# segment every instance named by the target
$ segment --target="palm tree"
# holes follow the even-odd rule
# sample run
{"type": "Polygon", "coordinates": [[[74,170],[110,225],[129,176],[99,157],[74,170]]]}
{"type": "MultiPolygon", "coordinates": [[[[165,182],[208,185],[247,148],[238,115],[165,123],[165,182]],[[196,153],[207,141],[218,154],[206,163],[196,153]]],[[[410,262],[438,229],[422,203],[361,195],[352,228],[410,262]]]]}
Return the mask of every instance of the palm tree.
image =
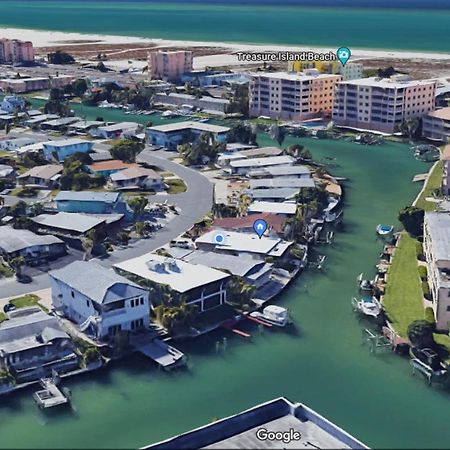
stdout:
{"type": "Polygon", "coordinates": [[[25,264],[25,260],[23,256],[18,256],[10,260],[10,266],[14,269],[16,273],[16,277],[19,278],[22,276],[22,269],[25,264]]]}
{"type": "Polygon", "coordinates": [[[96,234],[94,229],[90,229],[81,240],[83,249],[84,251],[83,260],[87,262],[90,258],[95,244],[96,234]]]}
{"type": "Polygon", "coordinates": [[[248,209],[251,203],[251,198],[247,195],[243,194],[239,197],[238,208],[238,213],[240,217],[247,215],[248,209]]]}
{"type": "Polygon", "coordinates": [[[128,204],[133,211],[135,220],[139,219],[143,214],[148,203],[148,202],[147,198],[143,196],[138,196],[140,197],[135,197],[129,200],[128,204]]]}

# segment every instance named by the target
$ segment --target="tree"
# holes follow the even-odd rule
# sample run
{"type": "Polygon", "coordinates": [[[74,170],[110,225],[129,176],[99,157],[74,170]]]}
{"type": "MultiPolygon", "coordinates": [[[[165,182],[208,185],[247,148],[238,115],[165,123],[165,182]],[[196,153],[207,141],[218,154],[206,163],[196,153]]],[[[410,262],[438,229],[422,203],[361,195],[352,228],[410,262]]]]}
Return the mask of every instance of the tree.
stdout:
{"type": "Polygon", "coordinates": [[[227,112],[232,113],[241,113],[244,117],[248,117],[249,111],[249,96],[248,85],[238,85],[235,89],[232,97],[229,104],[227,112]]]}
{"type": "Polygon", "coordinates": [[[401,222],[407,232],[414,236],[421,236],[423,231],[424,213],[424,209],[414,206],[409,206],[400,210],[398,217],[399,221],[401,222]]]}
{"type": "Polygon", "coordinates": [[[111,156],[116,159],[118,159],[124,162],[130,163],[135,162],[136,156],[143,150],[144,146],[142,143],[136,142],[129,140],[123,139],[118,142],[112,146],[110,150],[111,156]]]}
{"type": "Polygon", "coordinates": [[[82,97],[87,90],[88,88],[87,81],[84,79],[78,79],[74,81],[69,85],[71,93],[77,97],[82,97]]]}
{"type": "Polygon", "coordinates": [[[128,201],[128,204],[133,211],[135,220],[139,219],[143,214],[148,203],[148,199],[143,196],[137,196],[139,197],[134,197],[128,201]]]}
{"type": "Polygon", "coordinates": [[[94,239],[95,233],[90,233],[90,232],[95,230],[89,230],[84,237],[82,237],[81,241],[84,252],[83,259],[84,261],[88,261],[91,257],[93,248],[95,244],[94,239]]]}
{"type": "Polygon", "coordinates": [[[229,133],[228,138],[229,142],[240,142],[246,144],[257,145],[256,138],[256,134],[252,128],[252,127],[241,122],[239,122],[232,127],[229,133]]]}
{"type": "Polygon", "coordinates": [[[272,139],[276,140],[279,146],[281,146],[284,141],[286,134],[286,132],[284,128],[277,125],[278,124],[272,124],[269,130],[269,134],[272,139]]]}
{"type": "Polygon", "coordinates": [[[134,225],[134,229],[137,234],[142,237],[143,235],[144,237],[147,233],[147,230],[148,228],[146,223],[141,221],[137,221],[134,225]]]}
{"type": "Polygon", "coordinates": [[[411,140],[415,137],[419,137],[420,135],[420,128],[421,123],[419,119],[417,118],[410,118],[403,121],[400,126],[400,130],[403,135],[405,135],[411,140]]]}
{"type": "Polygon", "coordinates": [[[413,346],[420,349],[430,347],[434,345],[433,333],[435,332],[435,323],[427,320],[416,320],[409,325],[407,330],[407,334],[410,341],[413,346]]]}
{"type": "Polygon", "coordinates": [[[251,203],[251,199],[248,195],[242,194],[239,198],[237,210],[238,210],[238,215],[241,217],[247,215],[248,209],[251,203]]]}
{"type": "Polygon", "coordinates": [[[45,103],[44,108],[44,114],[57,114],[61,116],[70,116],[70,107],[66,101],[65,102],[64,93],[62,89],[56,88],[51,88],[49,95],[49,100],[45,103]]]}
{"type": "Polygon", "coordinates": [[[234,305],[243,310],[248,309],[251,300],[256,289],[256,286],[248,284],[243,281],[241,277],[236,276],[232,276],[230,280],[227,285],[227,297],[229,300],[228,302],[234,305]]]}
{"type": "Polygon", "coordinates": [[[58,50],[56,52],[52,52],[47,55],[48,61],[51,64],[62,64],[60,65],[68,64],[72,64],[76,61],[75,60],[73,56],[65,52],[58,50]]]}
{"type": "Polygon", "coordinates": [[[19,201],[19,202],[12,206],[9,210],[9,215],[15,218],[17,218],[21,216],[25,216],[27,211],[27,204],[23,201],[19,201]]]}
{"type": "Polygon", "coordinates": [[[25,264],[25,260],[23,256],[19,256],[12,258],[9,263],[12,269],[13,268],[14,269],[16,273],[16,277],[19,278],[22,276],[22,269],[25,264]]]}

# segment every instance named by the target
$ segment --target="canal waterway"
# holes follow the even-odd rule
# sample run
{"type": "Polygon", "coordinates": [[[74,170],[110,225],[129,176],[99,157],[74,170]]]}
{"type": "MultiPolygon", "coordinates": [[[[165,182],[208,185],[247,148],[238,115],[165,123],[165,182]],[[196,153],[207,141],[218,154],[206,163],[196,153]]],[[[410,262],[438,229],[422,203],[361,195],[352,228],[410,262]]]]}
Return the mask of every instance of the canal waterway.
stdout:
{"type": "MultiPolygon", "coordinates": [[[[44,415],[33,404],[30,391],[0,399],[0,448],[23,447],[52,448],[136,448],[204,424],[278,396],[305,403],[371,446],[388,448],[444,448],[450,445],[450,429],[448,422],[450,407],[449,393],[430,387],[419,377],[413,377],[407,360],[389,353],[374,356],[362,345],[361,330],[365,324],[358,321],[352,312],[350,300],[355,293],[357,275],[361,272],[371,275],[382,245],[376,238],[375,227],[379,222],[396,224],[397,211],[412,201],[421,186],[411,182],[413,175],[426,171],[429,166],[414,159],[408,146],[397,143],[368,147],[342,141],[287,138],[285,144],[300,142],[312,151],[314,159],[336,158],[331,169],[335,175],[346,177],[344,228],[337,233],[334,245],[317,248],[328,257],[322,272],[307,270],[279,298],[279,304],[289,308],[295,325],[291,330],[261,331],[251,324],[245,329],[252,334],[251,342],[220,332],[176,345],[189,356],[189,369],[168,374],[160,371],[143,358],[131,358],[91,375],[63,382],[72,390],[75,411],[44,415]],[[217,355],[215,342],[227,336],[227,350],[217,355]]],[[[100,115],[107,120],[135,120],[122,112],[84,108],[84,114],[91,118],[100,115]]],[[[159,122],[157,117],[136,116],[145,124],[148,120],[159,122]]],[[[273,143],[261,134],[259,144],[266,145],[273,143]]]]}

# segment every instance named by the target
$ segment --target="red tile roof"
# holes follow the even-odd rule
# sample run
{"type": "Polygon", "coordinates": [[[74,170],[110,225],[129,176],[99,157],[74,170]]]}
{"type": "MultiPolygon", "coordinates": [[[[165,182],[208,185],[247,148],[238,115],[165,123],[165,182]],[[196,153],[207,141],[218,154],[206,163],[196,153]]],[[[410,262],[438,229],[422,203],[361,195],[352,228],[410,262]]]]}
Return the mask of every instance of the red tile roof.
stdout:
{"type": "Polygon", "coordinates": [[[231,217],[227,218],[215,219],[212,225],[215,227],[218,227],[227,229],[237,229],[252,228],[253,224],[256,220],[261,219],[265,220],[272,229],[278,233],[282,232],[284,223],[286,219],[275,214],[267,213],[258,214],[250,215],[243,217],[231,217]]]}

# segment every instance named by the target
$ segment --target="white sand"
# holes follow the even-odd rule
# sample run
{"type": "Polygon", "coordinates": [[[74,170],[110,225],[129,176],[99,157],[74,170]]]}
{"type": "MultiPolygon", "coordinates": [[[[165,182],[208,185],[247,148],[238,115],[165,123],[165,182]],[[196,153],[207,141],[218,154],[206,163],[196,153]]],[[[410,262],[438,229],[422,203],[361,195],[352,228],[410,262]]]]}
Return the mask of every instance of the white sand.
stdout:
{"type": "MultiPolygon", "coordinates": [[[[94,41],[95,44],[101,43],[110,44],[141,44],[136,46],[141,48],[142,44],[153,45],[160,47],[179,47],[183,48],[196,47],[212,47],[228,49],[232,52],[245,51],[252,51],[256,52],[269,51],[292,51],[296,52],[307,51],[324,52],[335,51],[337,48],[324,48],[305,46],[261,45],[249,44],[239,44],[219,42],[183,41],[144,38],[125,36],[72,33],[13,28],[4,28],[0,30],[0,37],[13,38],[32,41],[35,47],[42,47],[63,45],[71,45],[70,41],[94,41]]],[[[450,60],[450,54],[429,52],[421,52],[394,50],[372,50],[351,48],[353,57],[358,58],[378,58],[387,59],[391,58],[425,60],[450,60]]],[[[231,60],[230,55],[212,55],[225,61],[225,58],[229,65],[231,60]]]]}

